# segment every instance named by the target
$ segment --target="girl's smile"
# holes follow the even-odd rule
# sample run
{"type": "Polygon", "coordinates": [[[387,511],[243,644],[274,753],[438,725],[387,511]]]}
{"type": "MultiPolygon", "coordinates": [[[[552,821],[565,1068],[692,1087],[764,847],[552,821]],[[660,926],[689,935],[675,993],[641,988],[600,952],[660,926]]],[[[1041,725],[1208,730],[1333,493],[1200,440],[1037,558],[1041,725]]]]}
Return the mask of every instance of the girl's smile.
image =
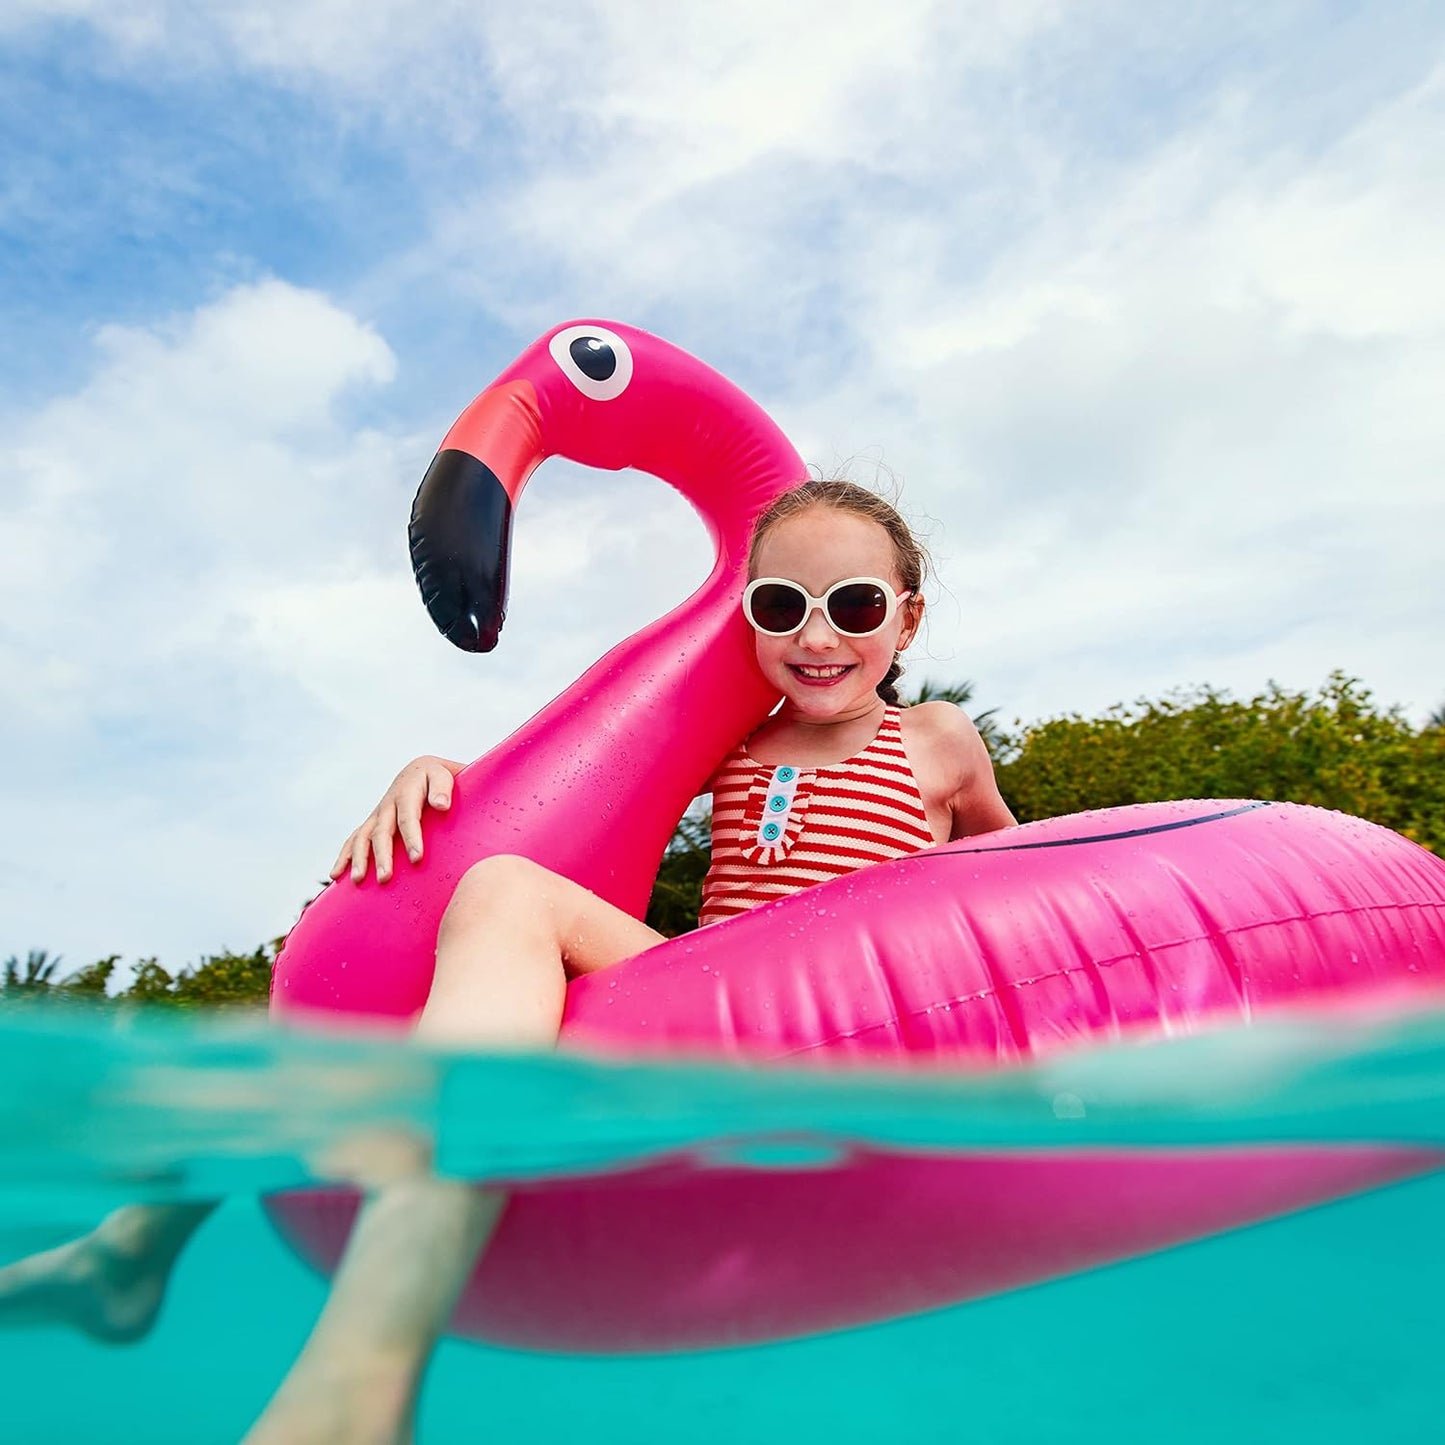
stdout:
{"type": "MultiPolygon", "coordinates": [[[[911,643],[921,606],[915,600],[900,606],[882,630],[864,637],[836,631],[820,608],[811,609],[800,631],[785,637],[754,633],[759,667],[784,696],[783,713],[803,723],[836,724],[873,714],[883,705],[876,689],[889,672],[895,653],[911,643]]],[[[819,505],[778,524],[764,537],[754,561],[754,575],[792,580],[814,597],[822,597],[833,585],[845,579],[873,577],[889,582],[896,593],[903,590],[892,542],[885,530],[871,519],[819,505]]]]}

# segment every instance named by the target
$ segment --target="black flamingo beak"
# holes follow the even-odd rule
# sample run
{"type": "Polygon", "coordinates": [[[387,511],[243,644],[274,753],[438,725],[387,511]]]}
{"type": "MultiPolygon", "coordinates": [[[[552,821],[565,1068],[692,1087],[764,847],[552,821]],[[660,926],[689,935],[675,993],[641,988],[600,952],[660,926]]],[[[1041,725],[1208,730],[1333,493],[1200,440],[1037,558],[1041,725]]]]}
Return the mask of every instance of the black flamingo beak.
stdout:
{"type": "Polygon", "coordinates": [[[471,652],[490,652],[495,646],[506,615],[512,511],[511,499],[491,467],[465,452],[445,448],[436,455],[423,479],[413,505],[408,532],[413,569],[426,608],[436,626],[455,646],[471,652]]]}
{"type": "Polygon", "coordinates": [[[410,556],[423,601],[436,627],[455,645],[470,652],[488,652],[495,647],[506,615],[512,518],[515,500],[542,457],[539,411],[535,389],[526,381],[515,381],[491,387],[472,403],[453,426],[424,477],[413,504],[409,528],[410,556]]]}

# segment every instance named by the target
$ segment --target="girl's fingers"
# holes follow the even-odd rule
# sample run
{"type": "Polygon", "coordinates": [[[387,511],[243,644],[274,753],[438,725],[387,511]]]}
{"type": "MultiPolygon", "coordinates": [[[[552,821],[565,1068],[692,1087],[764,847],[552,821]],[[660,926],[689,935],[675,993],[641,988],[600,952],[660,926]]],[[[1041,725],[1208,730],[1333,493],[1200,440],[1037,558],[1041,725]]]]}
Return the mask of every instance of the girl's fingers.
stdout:
{"type": "Polygon", "coordinates": [[[333,879],[337,879],[354,865],[354,852],[357,841],[363,830],[359,828],[352,832],[345,841],[331,870],[330,875],[333,879]]]}
{"type": "Polygon", "coordinates": [[[427,766],[426,770],[427,800],[430,806],[440,811],[448,810],[452,802],[453,774],[444,766],[438,763],[427,766]]]}
{"type": "Polygon", "coordinates": [[[351,880],[355,883],[361,882],[365,877],[370,853],[370,837],[367,824],[363,824],[352,836],[350,851],[351,880]]]}
{"type": "Polygon", "coordinates": [[[370,831],[370,842],[378,882],[385,882],[391,877],[393,858],[393,842],[396,830],[397,816],[395,804],[388,797],[379,808],[373,825],[370,831]]]}
{"type": "Polygon", "coordinates": [[[422,816],[425,807],[430,806],[440,811],[449,809],[452,799],[452,774],[443,766],[431,759],[403,771],[391,789],[396,798],[397,825],[411,862],[416,863],[421,860],[424,850],[422,816]]]}
{"type": "Polygon", "coordinates": [[[393,790],[397,794],[396,811],[397,826],[411,863],[418,862],[422,855],[421,813],[426,799],[427,781],[425,769],[416,774],[399,779],[393,790]]]}

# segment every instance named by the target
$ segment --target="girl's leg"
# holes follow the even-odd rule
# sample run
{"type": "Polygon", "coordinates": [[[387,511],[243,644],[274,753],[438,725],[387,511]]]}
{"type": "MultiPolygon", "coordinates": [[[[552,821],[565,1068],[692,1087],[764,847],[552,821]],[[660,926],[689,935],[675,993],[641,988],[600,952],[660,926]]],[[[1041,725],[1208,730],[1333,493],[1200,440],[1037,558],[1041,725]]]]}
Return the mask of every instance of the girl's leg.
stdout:
{"type": "Polygon", "coordinates": [[[0,1269],[0,1325],[65,1324],[108,1343],[127,1343],[147,1334],[157,1314],[173,1264],[188,1239],[215,1207],[215,1202],[130,1205],[112,1212],[88,1235],[0,1269]]]}
{"type": "Polygon", "coordinates": [[[664,936],[571,881],[524,858],[503,855],[476,863],[462,878],[439,928],[436,969],[427,1002],[416,1024],[417,1036],[433,1044],[530,1049],[549,1049],[555,1042],[562,1012],[566,978],[601,970],[665,942],[664,936]]]}
{"type": "MultiPolygon", "coordinates": [[[[408,1442],[421,1380],[434,1344],[502,1213],[506,1193],[425,1176],[379,1189],[368,1201],[358,1218],[316,1328],[270,1405],[247,1438],[247,1445],[279,1445],[283,1442],[408,1442]]],[[[481,1048],[549,1049],[557,1039],[567,976],[601,969],[662,942],[662,936],[578,886],[522,859],[498,856],[477,865],[464,876],[440,926],[435,979],[416,1031],[425,1042],[481,1048]]],[[[419,1176],[430,1163],[418,1156],[419,1176]]]]}

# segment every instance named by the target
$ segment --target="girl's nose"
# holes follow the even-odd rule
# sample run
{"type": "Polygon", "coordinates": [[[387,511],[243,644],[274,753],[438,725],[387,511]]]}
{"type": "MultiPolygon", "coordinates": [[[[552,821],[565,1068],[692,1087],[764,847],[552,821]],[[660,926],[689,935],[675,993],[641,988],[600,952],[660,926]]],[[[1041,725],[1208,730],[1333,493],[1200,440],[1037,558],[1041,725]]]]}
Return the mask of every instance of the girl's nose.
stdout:
{"type": "Polygon", "coordinates": [[[809,614],[799,635],[799,644],[809,650],[823,651],[835,649],[838,644],[838,636],[827,619],[821,608],[814,608],[809,614]]]}

